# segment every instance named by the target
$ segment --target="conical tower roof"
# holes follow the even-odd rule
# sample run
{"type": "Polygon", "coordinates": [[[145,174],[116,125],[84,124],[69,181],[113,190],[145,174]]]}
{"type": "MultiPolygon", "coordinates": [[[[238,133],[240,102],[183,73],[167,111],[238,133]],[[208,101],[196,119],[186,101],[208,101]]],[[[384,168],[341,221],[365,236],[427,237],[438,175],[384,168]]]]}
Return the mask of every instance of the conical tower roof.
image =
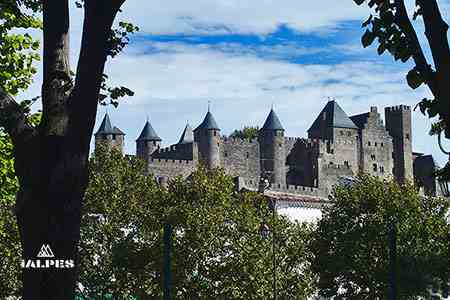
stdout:
{"type": "Polygon", "coordinates": [[[193,131],[190,125],[188,124],[187,124],[182,134],[178,143],[179,144],[185,144],[194,142],[193,131]]]}
{"type": "Polygon", "coordinates": [[[338,128],[347,128],[356,129],[358,128],[355,124],[337,103],[337,102],[333,100],[329,101],[309,129],[308,132],[318,130],[320,130],[323,121],[327,127],[338,128]]]}
{"type": "Polygon", "coordinates": [[[200,129],[213,129],[220,130],[220,129],[211,112],[209,111],[208,111],[203,121],[194,131],[196,131],[200,129]]]}
{"type": "Polygon", "coordinates": [[[108,113],[106,113],[100,126],[97,131],[95,135],[106,134],[115,134],[114,129],[111,124],[110,119],[108,113]]]}
{"type": "Polygon", "coordinates": [[[262,130],[284,130],[284,129],[278,117],[273,109],[272,108],[262,128],[262,130]]]}
{"type": "Polygon", "coordinates": [[[161,138],[157,135],[155,131],[151,125],[149,121],[148,120],[145,124],[143,129],[137,140],[138,141],[161,141],[161,138]]]}

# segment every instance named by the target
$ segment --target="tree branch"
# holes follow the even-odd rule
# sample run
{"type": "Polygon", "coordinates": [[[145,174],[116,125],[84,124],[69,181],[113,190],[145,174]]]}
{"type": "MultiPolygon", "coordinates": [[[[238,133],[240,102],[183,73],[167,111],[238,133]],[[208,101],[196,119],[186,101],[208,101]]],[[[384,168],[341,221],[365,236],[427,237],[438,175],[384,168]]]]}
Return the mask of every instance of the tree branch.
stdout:
{"type": "Polygon", "coordinates": [[[34,128],[27,123],[25,115],[17,102],[0,86],[0,126],[3,127],[10,136],[13,142],[14,146],[19,145],[22,141],[35,134],[36,132],[35,128],[34,128]]]}
{"type": "Polygon", "coordinates": [[[77,141],[77,147],[89,147],[89,143],[94,126],[98,103],[98,97],[103,73],[109,47],[108,44],[111,28],[116,15],[125,0],[86,0],[84,5],[85,9],[85,14],[80,55],[78,63],[74,89],[69,102],[69,128],[71,139],[77,141]]]}
{"type": "Polygon", "coordinates": [[[60,0],[56,1],[48,0],[43,0],[43,29],[44,37],[43,66],[44,71],[43,76],[42,95],[43,113],[41,125],[44,135],[63,135],[67,122],[67,118],[65,108],[72,84],[70,77],[69,52],[69,13],[68,0],[60,0]]]}
{"type": "Polygon", "coordinates": [[[435,97],[438,93],[438,89],[434,71],[430,65],[427,61],[420,44],[416,33],[410,19],[409,19],[405,5],[403,0],[395,0],[396,13],[394,20],[395,24],[400,27],[405,34],[411,44],[414,48],[413,59],[415,63],[417,69],[420,73],[429,87],[435,97]]]}
{"type": "Polygon", "coordinates": [[[449,26],[445,22],[442,17],[436,0],[419,0],[418,2],[421,8],[425,27],[425,32],[432,54],[436,70],[438,73],[443,71],[450,72],[449,68],[450,66],[450,52],[447,34],[448,28],[449,26]]]}

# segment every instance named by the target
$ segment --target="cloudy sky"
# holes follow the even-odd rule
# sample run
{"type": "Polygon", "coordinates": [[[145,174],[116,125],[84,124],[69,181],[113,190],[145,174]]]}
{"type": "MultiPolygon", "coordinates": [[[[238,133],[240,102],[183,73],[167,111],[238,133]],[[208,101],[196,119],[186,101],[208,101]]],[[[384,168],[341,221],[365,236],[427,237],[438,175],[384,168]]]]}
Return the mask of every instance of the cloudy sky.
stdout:
{"type": "MultiPolygon", "coordinates": [[[[405,75],[411,64],[396,62],[389,56],[377,56],[375,47],[363,49],[359,40],[363,31],[360,25],[370,13],[369,8],[356,6],[352,0],[323,0],[311,1],[289,0],[195,0],[191,1],[171,0],[140,1],[127,0],[118,19],[132,22],[140,27],[140,32],[134,36],[126,51],[107,63],[107,71],[113,84],[128,86],[136,95],[122,101],[118,109],[108,107],[112,122],[126,133],[126,153],[135,153],[135,140],[148,117],[165,145],[176,143],[187,121],[197,127],[207,110],[208,101],[211,101],[211,109],[224,135],[245,125],[262,125],[272,103],[285,128],[287,136],[306,137],[306,131],[330,97],[334,97],[345,111],[350,115],[368,111],[370,106],[377,106],[382,113],[385,106],[404,104],[412,106],[430,94],[425,86],[413,91],[406,84],[405,75]]],[[[442,164],[447,160],[439,151],[435,139],[428,136],[430,121],[418,112],[413,112],[413,142],[415,151],[430,153],[442,164]]],[[[71,62],[76,66],[82,21],[82,10],[73,8],[71,22],[72,30],[71,62]]],[[[449,21],[450,0],[441,0],[442,11],[449,21]]],[[[38,93],[41,84],[39,78],[28,93],[38,93]]],[[[101,106],[97,119],[97,128],[107,108],[101,106]]],[[[422,32],[421,24],[417,23],[417,29],[422,32]]]]}

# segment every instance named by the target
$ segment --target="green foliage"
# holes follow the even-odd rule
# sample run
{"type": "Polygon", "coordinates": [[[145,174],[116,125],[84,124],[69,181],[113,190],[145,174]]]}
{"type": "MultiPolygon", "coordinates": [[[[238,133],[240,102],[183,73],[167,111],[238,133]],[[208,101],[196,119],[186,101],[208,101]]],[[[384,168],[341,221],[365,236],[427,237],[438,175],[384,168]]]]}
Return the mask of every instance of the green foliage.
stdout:
{"type": "MultiPolygon", "coordinates": [[[[12,143],[8,135],[0,129],[0,300],[8,296],[18,295],[21,287],[20,274],[20,257],[21,249],[17,224],[13,209],[15,201],[15,196],[19,187],[14,168],[13,147],[12,143]]],[[[28,116],[28,122],[35,127],[40,121],[40,114],[32,114],[28,116]]]]}
{"type": "Polygon", "coordinates": [[[257,126],[244,126],[243,129],[237,130],[237,129],[233,131],[230,136],[231,137],[246,139],[252,139],[257,138],[259,130],[259,127],[257,126]]]}
{"type": "Polygon", "coordinates": [[[32,76],[36,73],[36,69],[33,65],[34,62],[40,59],[38,50],[40,45],[38,40],[34,40],[28,32],[23,33],[24,30],[28,31],[32,29],[41,29],[42,25],[41,20],[33,13],[39,11],[40,7],[37,1],[20,1],[4,0],[0,5],[0,85],[8,92],[15,96],[21,90],[25,89],[31,84],[32,76]],[[24,11],[29,12],[31,8],[31,12],[27,15],[24,11]]]}
{"type": "Polygon", "coordinates": [[[394,182],[387,182],[375,177],[361,176],[352,187],[336,187],[332,200],[335,202],[323,212],[323,217],[319,222],[311,247],[315,255],[312,266],[319,278],[318,285],[321,296],[339,295],[334,299],[387,299],[388,279],[388,224],[394,219],[397,225],[397,282],[399,293],[399,299],[411,299],[417,296],[426,296],[428,287],[434,282],[441,279],[448,283],[450,273],[449,239],[450,227],[446,220],[449,204],[445,199],[421,197],[411,184],[400,186],[394,182]]]}
{"type": "Polygon", "coordinates": [[[8,296],[17,294],[21,285],[19,280],[19,273],[20,255],[18,255],[21,251],[16,222],[12,209],[18,187],[18,183],[14,171],[13,148],[9,137],[0,130],[0,298],[2,299],[8,296]]]}
{"type": "Polygon", "coordinates": [[[306,299],[312,292],[312,275],[309,268],[310,254],[306,243],[312,230],[306,225],[294,224],[282,217],[277,216],[274,223],[266,200],[256,193],[235,193],[232,179],[219,170],[208,171],[201,169],[193,173],[188,180],[178,178],[170,182],[167,189],[156,186],[151,176],[144,176],[144,166],[140,161],[122,157],[117,151],[98,150],[91,161],[91,181],[86,195],[82,223],[80,251],[81,255],[80,281],[85,288],[83,293],[88,300],[108,293],[116,299],[127,299],[134,295],[140,299],[162,299],[163,237],[162,228],[167,221],[173,226],[172,279],[173,286],[172,293],[176,299],[268,299],[272,297],[272,238],[264,239],[259,232],[260,225],[264,223],[276,231],[278,288],[280,299],[306,299]]]}

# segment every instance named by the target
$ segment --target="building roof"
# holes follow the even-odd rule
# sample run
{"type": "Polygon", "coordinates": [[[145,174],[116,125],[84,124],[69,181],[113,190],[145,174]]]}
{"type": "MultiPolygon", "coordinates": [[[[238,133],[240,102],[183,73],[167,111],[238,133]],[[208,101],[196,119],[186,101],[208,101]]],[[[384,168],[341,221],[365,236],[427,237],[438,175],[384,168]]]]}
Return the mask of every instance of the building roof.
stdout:
{"type": "Polygon", "coordinates": [[[117,127],[115,125],[113,128],[113,133],[117,135],[124,135],[126,134],[117,127]]]}
{"type": "Polygon", "coordinates": [[[325,121],[327,127],[338,128],[347,128],[356,129],[358,128],[355,124],[337,103],[336,101],[332,100],[327,103],[324,108],[308,130],[308,132],[311,131],[320,130],[323,121],[325,121]],[[324,117],[324,113],[325,115],[325,120],[324,117]]]}
{"type": "Polygon", "coordinates": [[[151,125],[149,121],[147,121],[142,131],[137,140],[138,141],[161,141],[161,139],[157,134],[151,125]]]}
{"type": "Polygon", "coordinates": [[[178,143],[179,144],[184,144],[191,143],[194,141],[193,132],[191,126],[188,124],[187,124],[182,134],[178,143]]]}
{"type": "Polygon", "coordinates": [[[114,131],[113,127],[112,127],[108,113],[106,113],[100,126],[95,134],[95,135],[104,134],[116,134],[114,131]]]}
{"type": "Polygon", "coordinates": [[[353,122],[359,129],[363,129],[365,124],[367,123],[367,119],[369,118],[369,113],[362,113],[364,114],[360,114],[352,116],[350,118],[353,122]]]}
{"type": "Polygon", "coordinates": [[[220,130],[220,129],[211,112],[209,111],[208,111],[203,121],[202,122],[194,131],[196,131],[200,129],[213,129],[220,130]]]}
{"type": "Polygon", "coordinates": [[[262,130],[284,130],[284,129],[278,117],[274,111],[272,108],[262,128],[262,130]]]}

